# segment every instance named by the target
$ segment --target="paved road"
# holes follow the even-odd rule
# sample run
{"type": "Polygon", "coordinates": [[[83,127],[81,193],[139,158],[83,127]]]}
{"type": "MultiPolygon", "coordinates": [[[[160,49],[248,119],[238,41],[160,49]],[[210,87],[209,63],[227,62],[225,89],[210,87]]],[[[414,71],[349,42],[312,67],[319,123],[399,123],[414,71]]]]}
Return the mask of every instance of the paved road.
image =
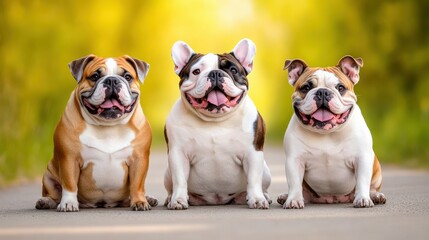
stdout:
{"type": "MultiPolygon", "coordinates": [[[[234,239],[238,238],[249,239],[296,239],[331,239],[335,238],[354,239],[429,239],[429,172],[407,170],[384,166],[384,183],[382,189],[388,199],[387,204],[369,209],[354,209],[351,204],[321,205],[308,205],[302,210],[284,210],[277,203],[273,203],[269,210],[252,210],[244,206],[221,206],[191,207],[185,211],[169,211],[163,206],[159,206],[148,212],[132,212],[125,208],[113,209],[82,209],[77,213],[58,213],[54,210],[36,210],[33,205],[40,195],[40,183],[33,183],[0,191],[0,239],[133,239],[205,239],[234,239]]],[[[163,184],[163,175],[166,164],[166,154],[164,150],[152,152],[151,165],[146,186],[149,194],[154,195],[162,204],[166,196],[163,184]]],[[[283,164],[284,155],[281,148],[267,148],[265,155],[273,176],[273,181],[269,193],[273,199],[287,190],[283,164]]]]}

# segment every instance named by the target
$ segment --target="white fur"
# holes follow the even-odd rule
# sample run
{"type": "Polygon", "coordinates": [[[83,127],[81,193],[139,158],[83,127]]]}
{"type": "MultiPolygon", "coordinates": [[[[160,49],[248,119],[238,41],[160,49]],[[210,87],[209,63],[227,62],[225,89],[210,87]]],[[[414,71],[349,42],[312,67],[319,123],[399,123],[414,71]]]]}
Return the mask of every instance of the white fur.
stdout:
{"type": "MultiPolygon", "coordinates": [[[[104,86],[103,85],[103,81],[97,85],[93,95],[89,98],[86,99],[93,105],[100,105],[104,102],[106,97],[105,94],[106,87],[104,86]]],[[[120,103],[124,106],[129,106],[132,102],[132,97],[129,90],[126,89],[128,89],[128,85],[123,80],[119,80],[123,86],[118,94],[120,103]]]]}
{"type": "Polygon", "coordinates": [[[117,74],[118,68],[118,66],[116,62],[113,58],[107,58],[105,62],[106,66],[106,75],[113,75],[117,74]]]}
{"type": "Polygon", "coordinates": [[[102,84],[98,84],[95,89],[94,92],[90,98],[87,98],[88,101],[93,105],[101,105],[105,100],[105,93],[106,87],[101,83],[102,84]]]}
{"type": "MultiPolygon", "coordinates": [[[[187,94],[195,98],[203,98],[211,85],[207,75],[213,70],[219,70],[219,57],[215,54],[206,54],[190,67],[188,79],[184,80],[180,87],[182,96],[173,107],[167,119],[166,126],[168,141],[168,166],[165,177],[165,185],[169,194],[168,209],[183,209],[188,207],[188,192],[200,195],[209,204],[219,204],[227,202],[247,191],[247,203],[250,208],[268,208],[269,204],[264,195],[270,183],[271,179],[262,151],[257,151],[253,143],[254,139],[254,123],[258,117],[258,113],[254,104],[247,95],[247,87],[236,83],[225,73],[223,84],[223,89],[228,96],[235,97],[242,96],[240,103],[231,108],[225,106],[218,112],[209,112],[205,109],[195,109],[186,99],[187,94]],[[198,74],[192,74],[196,69],[200,70],[198,74]]],[[[234,54],[249,74],[252,69],[255,47],[252,41],[243,38],[233,50],[234,54]]],[[[185,42],[177,42],[173,45],[172,56],[175,66],[175,73],[179,74],[194,52],[185,42]]]]}
{"type": "Polygon", "coordinates": [[[122,87],[118,94],[119,99],[122,105],[125,106],[129,106],[132,102],[133,101],[131,93],[128,87],[127,88],[128,84],[129,83],[125,83],[127,82],[121,80],[122,87]]]}
{"type": "Polygon", "coordinates": [[[186,92],[190,94],[195,97],[199,98],[203,97],[206,91],[205,86],[208,80],[208,76],[209,72],[215,69],[218,69],[218,56],[214,54],[207,54],[199,59],[199,61],[194,64],[190,69],[190,73],[188,79],[184,81],[180,87],[182,92],[186,92]],[[197,69],[201,70],[199,75],[194,75],[192,72],[197,69]]]}
{"type": "Polygon", "coordinates": [[[133,151],[131,143],[135,136],[134,132],[125,125],[119,125],[107,127],[100,127],[87,124],[85,131],[80,136],[80,141],[82,145],[81,152],[83,163],[83,168],[87,167],[89,163],[93,163],[93,178],[98,189],[99,189],[106,193],[109,191],[113,191],[121,188],[124,183],[125,171],[123,165],[131,155],[133,151]]]}
{"type": "Polygon", "coordinates": [[[262,185],[263,180],[269,184],[270,174],[265,162],[262,151],[256,151],[253,145],[253,124],[257,117],[257,110],[250,98],[246,97],[237,111],[229,118],[219,123],[203,121],[196,115],[190,112],[184,107],[182,100],[178,100],[171,111],[166,123],[169,145],[169,164],[166,174],[166,187],[169,183],[167,179],[172,179],[172,196],[168,207],[172,209],[181,208],[187,208],[188,191],[202,195],[205,200],[215,205],[217,197],[225,200],[232,199],[228,194],[247,191],[247,196],[249,207],[254,208],[261,205],[268,209],[268,203],[264,196],[262,185]]]}
{"type": "Polygon", "coordinates": [[[79,204],[77,198],[77,192],[72,192],[68,191],[63,188],[62,192],[62,196],[61,201],[57,208],[57,211],[64,212],[74,212],[79,211],[79,204]]]}
{"type": "MultiPolygon", "coordinates": [[[[355,103],[347,121],[339,127],[327,134],[322,134],[319,132],[310,130],[310,127],[304,127],[294,113],[284,136],[284,148],[286,155],[286,163],[285,168],[289,189],[288,198],[283,208],[303,208],[304,202],[302,191],[302,182],[303,178],[316,192],[322,196],[326,194],[333,195],[344,195],[350,193],[356,186],[355,195],[355,202],[363,200],[369,207],[372,203],[370,196],[370,185],[374,155],[372,147],[372,137],[359,108],[355,103]]],[[[328,87],[336,83],[330,77],[323,83],[328,87]]],[[[328,76],[325,72],[317,75],[323,74],[328,76]]],[[[352,101],[351,98],[346,101],[352,101]]]]}

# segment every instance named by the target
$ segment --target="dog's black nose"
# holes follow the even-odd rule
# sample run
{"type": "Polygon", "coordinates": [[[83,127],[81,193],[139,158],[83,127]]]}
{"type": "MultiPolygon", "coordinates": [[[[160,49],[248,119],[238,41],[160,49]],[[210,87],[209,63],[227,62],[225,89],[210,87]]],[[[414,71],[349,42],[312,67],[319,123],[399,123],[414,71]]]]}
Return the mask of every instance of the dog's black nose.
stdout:
{"type": "Polygon", "coordinates": [[[320,89],[316,92],[315,96],[317,99],[318,100],[323,100],[321,99],[328,101],[332,99],[332,92],[331,92],[327,89],[320,89]]]}
{"type": "Polygon", "coordinates": [[[103,81],[103,85],[105,88],[105,94],[107,98],[116,97],[117,97],[121,89],[121,83],[119,79],[115,77],[108,77],[103,81]]]}
{"type": "Polygon", "coordinates": [[[104,80],[104,84],[106,87],[110,87],[115,88],[120,84],[120,80],[114,77],[109,77],[104,80]]]}
{"type": "Polygon", "coordinates": [[[215,70],[211,71],[208,75],[208,77],[212,83],[212,85],[217,85],[219,83],[223,83],[223,77],[225,76],[223,72],[219,70],[215,70]]]}
{"type": "Polygon", "coordinates": [[[329,101],[333,98],[332,93],[332,92],[327,89],[320,89],[315,93],[314,100],[315,100],[318,107],[320,107],[322,105],[327,105],[329,101]]]}

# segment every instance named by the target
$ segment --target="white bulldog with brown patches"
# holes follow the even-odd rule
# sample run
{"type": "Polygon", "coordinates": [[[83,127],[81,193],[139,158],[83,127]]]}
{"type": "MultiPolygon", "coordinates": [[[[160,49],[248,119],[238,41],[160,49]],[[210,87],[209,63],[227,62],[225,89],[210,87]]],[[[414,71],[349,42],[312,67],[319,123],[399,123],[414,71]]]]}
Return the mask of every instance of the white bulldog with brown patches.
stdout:
{"type": "Polygon", "coordinates": [[[149,163],[149,154],[152,136],[150,126],[144,115],[139,102],[140,86],[147,74],[150,66],[143,61],[127,56],[116,58],[102,58],[94,55],[90,55],[74,61],[69,64],[73,77],[77,80],[78,84],[70,97],[63,115],[55,130],[53,159],[49,163],[46,172],[43,177],[43,184],[42,197],[36,203],[36,209],[49,209],[54,208],[62,212],[71,212],[78,211],[80,207],[130,207],[134,210],[147,210],[158,204],[155,198],[145,196],[144,185],[149,163]]]}
{"type": "Polygon", "coordinates": [[[286,156],[286,173],[289,190],[288,194],[279,195],[278,201],[285,208],[303,208],[305,203],[344,203],[353,202],[354,207],[371,207],[375,204],[384,204],[386,200],[385,196],[379,192],[382,180],[380,164],[372,148],[372,137],[360,110],[356,102],[357,98],[353,90],[354,85],[359,82],[359,70],[363,65],[362,59],[344,56],[335,67],[317,68],[310,68],[303,60],[286,60],[284,68],[289,71],[289,82],[295,90],[292,96],[294,113],[285,134],[284,145],[286,156]]]}
{"type": "Polygon", "coordinates": [[[270,202],[267,192],[271,179],[269,170],[264,159],[263,149],[265,134],[265,124],[251,99],[247,96],[248,86],[247,75],[252,71],[255,52],[255,46],[250,39],[242,39],[230,53],[218,54],[197,54],[185,42],[176,42],[172,49],[172,56],[175,66],[175,72],[180,78],[180,84],[181,98],[176,102],[167,119],[165,129],[165,136],[168,147],[168,166],[164,181],[168,194],[165,204],[169,209],[187,209],[189,205],[240,204],[247,204],[251,208],[268,209],[270,202]]]}

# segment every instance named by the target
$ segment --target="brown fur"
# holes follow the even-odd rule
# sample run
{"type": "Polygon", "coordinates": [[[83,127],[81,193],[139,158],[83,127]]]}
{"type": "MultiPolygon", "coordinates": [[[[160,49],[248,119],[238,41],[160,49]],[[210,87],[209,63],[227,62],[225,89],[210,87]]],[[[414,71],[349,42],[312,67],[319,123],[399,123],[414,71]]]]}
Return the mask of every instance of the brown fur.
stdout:
{"type": "Polygon", "coordinates": [[[312,68],[308,66],[305,70],[295,83],[294,86],[295,91],[294,92],[292,96],[293,100],[298,93],[300,95],[300,99],[302,99],[306,96],[298,90],[309,80],[310,79],[311,79],[314,73],[319,70],[323,70],[335,74],[344,85],[348,91],[349,89],[351,93],[352,92],[353,92],[354,85],[352,81],[337,67],[328,67],[324,68],[316,67],[312,68]]]}
{"type": "Polygon", "coordinates": [[[371,192],[377,191],[375,192],[377,192],[380,190],[382,181],[381,166],[377,156],[374,156],[373,173],[371,181],[371,192]]]}
{"type": "Polygon", "coordinates": [[[257,118],[254,123],[254,135],[255,133],[253,144],[256,150],[258,151],[262,151],[263,149],[265,138],[266,128],[265,123],[258,111],[258,115],[257,118]]]}
{"type": "MultiPolygon", "coordinates": [[[[64,113],[56,128],[54,135],[54,152],[52,160],[48,163],[47,170],[43,177],[42,198],[36,203],[36,208],[55,208],[60,203],[62,194],[62,189],[72,192],[78,192],[78,201],[81,206],[90,206],[94,207],[98,206],[95,199],[99,199],[103,192],[96,187],[92,172],[92,162],[83,169],[83,161],[81,155],[81,145],[79,137],[86,128],[86,123],[82,116],[81,112],[80,93],[89,89],[95,84],[88,79],[96,70],[105,71],[106,67],[103,58],[95,57],[86,66],[83,72],[82,79],[79,84],[73,92],[68,102],[64,113]]],[[[135,138],[132,142],[133,152],[128,161],[128,165],[124,162],[123,167],[125,172],[125,176],[123,180],[123,187],[117,191],[123,201],[116,204],[119,206],[131,206],[133,209],[140,210],[148,206],[148,201],[145,196],[145,190],[144,186],[148,168],[150,149],[152,138],[151,128],[144,115],[138,99],[134,111],[134,112],[127,125],[131,129],[135,132],[135,138]]],[[[133,76],[134,80],[130,85],[133,90],[139,90],[138,77],[136,71],[127,59],[127,57],[115,58],[119,67],[123,68],[133,76]]]]}

